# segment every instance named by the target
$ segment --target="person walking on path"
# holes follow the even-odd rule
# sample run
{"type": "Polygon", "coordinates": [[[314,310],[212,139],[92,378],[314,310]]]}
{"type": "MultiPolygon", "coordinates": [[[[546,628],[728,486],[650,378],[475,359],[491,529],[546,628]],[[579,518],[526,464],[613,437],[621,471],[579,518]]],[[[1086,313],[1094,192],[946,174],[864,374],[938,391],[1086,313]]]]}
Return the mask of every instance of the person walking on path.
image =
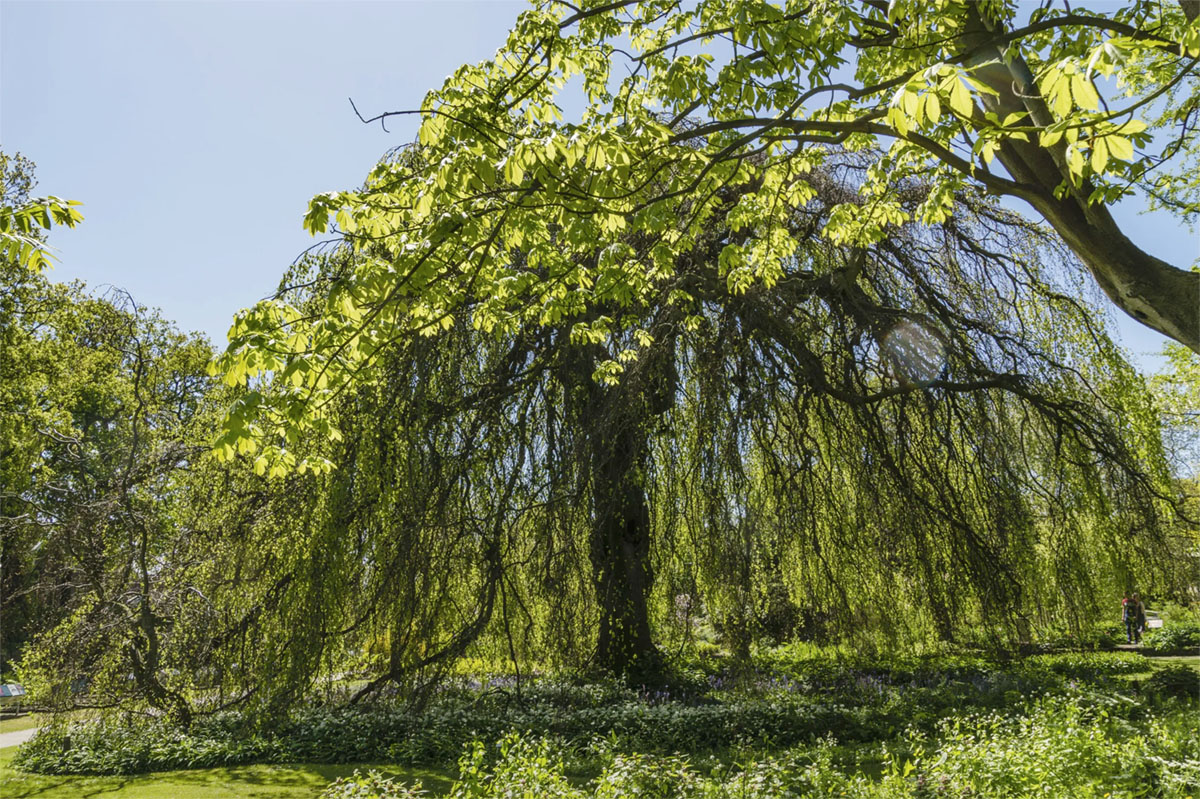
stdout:
{"type": "Polygon", "coordinates": [[[1142,636],[1146,623],[1145,608],[1140,598],[1140,594],[1134,593],[1131,598],[1133,622],[1134,643],[1140,644],[1142,636]]]}
{"type": "Polygon", "coordinates": [[[1122,600],[1122,620],[1124,624],[1127,638],[1127,644],[1133,643],[1135,622],[1133,601],[1127,591],[1122,600]]]}

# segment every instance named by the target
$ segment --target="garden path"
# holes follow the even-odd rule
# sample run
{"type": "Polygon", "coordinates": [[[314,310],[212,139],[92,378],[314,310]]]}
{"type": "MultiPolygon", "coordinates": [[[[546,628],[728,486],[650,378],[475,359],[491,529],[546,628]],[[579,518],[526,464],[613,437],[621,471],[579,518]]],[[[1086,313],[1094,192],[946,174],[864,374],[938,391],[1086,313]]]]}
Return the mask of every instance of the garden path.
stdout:
{"type": "Polygon", "coordinates": [[[8,747],[16,746],[32,738],[37,732],[36,727],[31,729],[21,730],[5,733],[0,733],[0,749],[8,747]]]}

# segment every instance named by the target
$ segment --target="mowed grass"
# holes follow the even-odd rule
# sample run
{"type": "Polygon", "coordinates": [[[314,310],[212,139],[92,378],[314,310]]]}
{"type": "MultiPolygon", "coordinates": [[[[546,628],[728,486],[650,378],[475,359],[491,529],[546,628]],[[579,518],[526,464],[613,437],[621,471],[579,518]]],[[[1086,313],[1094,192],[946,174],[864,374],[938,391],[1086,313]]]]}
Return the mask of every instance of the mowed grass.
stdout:
{"type": "Polygon", "coordinates": [[[1190,666],[1194,670],[1200,673],[1200,656],[1185,655],[1187,656],[1152,656],[1147,658],[1148,664],[1147,670],[1143,672],[1139,676],[1149,675],[1162,669],[1182,665],[1190,666]]]}
{"type": "Polygon", "coordinates": [[[21,731],[29,729],[33,729],[41,725],[42,721],[36,714],[28,714],[15,718],[7,718],[0,720],[0,734],[21,731]]]}
{"type": "Polygon", "coordinates": [[[49,776],[28,774],[14,770],[10,764],[17,747],[0,748],[0,797],[7,799],[159,799],[166,797],[174,799],[315,799],[332,779],[352,774],[357,769],[364,771],[373,768],[398,781],[413,782],[420,779],[427,790],[436,795],[445,793],[451,784],[447,774],[425,770],[403,770],[391,766],[298,764],[294,765],[259,765],[165,772],[126,776],[49,776]]]}

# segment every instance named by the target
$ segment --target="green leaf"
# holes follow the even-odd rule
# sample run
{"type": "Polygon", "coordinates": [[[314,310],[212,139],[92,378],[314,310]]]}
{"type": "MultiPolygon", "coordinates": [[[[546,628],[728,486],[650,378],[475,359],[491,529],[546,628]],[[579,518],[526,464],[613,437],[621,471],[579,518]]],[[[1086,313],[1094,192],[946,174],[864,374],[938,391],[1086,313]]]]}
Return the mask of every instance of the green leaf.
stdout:
{"type": "Polygon", "coordinates": [[[1039,131],[1039,144],[1043,147],[1049,147],[1061,140],[1063,133],[1062,129],[1054,129],[1049,128],[1039,131]]]}
{"type": "Polygon", "coordinates": [[[962,81],[956,80],[953,84],[950,97],[950,105],[952,110],[963,118],[970,118],[973,108],[970,92],[962,81]]]}
{"type": "Polygon", "coordinates": [[[941,105],[939,97],[934,93],[929,93],[925,95],[925,114],[932,123],[936,124],[940,118],[941,112],[941,105]]]}
{"type": "Polygon", "coordinates": [[[1103,173],[1108,160],[1108,149],[1105,138],[1097,138],[1092,142],[1091,163],[1092,168],[1095,173],[1103,173]]]}
{"type": "Polygon", "coordinates": [[[1131,161],[1134,155],[1134,148],[1132,142],[1128,139],[1124,137],[1115,135],[1109,135],[1106,139],[1110,154],[1115,157],[1125,161],[1131,161]]]}
{"type": "Polygon", "coordinates": [[[1070,93],[1068,89],[1068,80],[1064,78],[1055,84],[1052,94],[1052,102],[1055,113],[1061,118],[1065,118],[1069,115],[1072,108],[1070,93]]]}
{"type": "Polygon", "coordinates": [[[1071,76],[1071,90],[1076,104],[1087,110],[1098,110],[1100,98],[1091,81],[1082,75],[1076,74],[1071,76]]]}
{"type": "Polygon", "coordinates": [[[478,172],[480,178],[485,186],[490,186],[496,183],[496,172],[494,164],[490,160],[485,157],[479,161],[478,172]]]}
{"type": "Polygon", "coordinates": [[[524,178],[524,168],[511,153],[504,161],[503,174],[506,182],[515,186],[520,186],[524,178]]]}

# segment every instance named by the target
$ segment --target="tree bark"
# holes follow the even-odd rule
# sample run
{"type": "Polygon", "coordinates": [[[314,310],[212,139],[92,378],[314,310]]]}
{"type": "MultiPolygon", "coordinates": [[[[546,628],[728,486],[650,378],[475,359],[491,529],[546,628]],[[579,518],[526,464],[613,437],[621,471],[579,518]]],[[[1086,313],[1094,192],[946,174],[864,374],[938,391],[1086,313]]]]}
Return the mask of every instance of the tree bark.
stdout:
{"type": "Polygon", "coordinates": [[[652,637],[648,601],[655,580],[651,561],[652,529],[645,481],[649,455],[650,431],[654,418],[674,404],[674,369],[669,353],[672,345],[665,342],[657,363],[648,359],[636,365],[615,387],[598,384],[592,377],[595,362],[602,353],[588,348],[577,349],[569,358],[564,380],[573,409],[571,414],[585,440],[587,477],[590,488],[591,524],[589,547],[593,584],[600,612],[595,664],[601,670],[630,679],[651,679],[660,672],[661,659],[652,637]]]}
{"type": "Polygon", "coordinates": [[[647,603],[654,577],[649,557],[651,540],[650,516],[643,479],[648,454],[645,425],[633,414],[618,414],[601,422],[592,439],[592,477],[593,525],[590,546],[594,585],[601,611],[596,660],[600,668],[617,674],[630,675],[657,668],[657,654],[651,635],[647,603]]]}

